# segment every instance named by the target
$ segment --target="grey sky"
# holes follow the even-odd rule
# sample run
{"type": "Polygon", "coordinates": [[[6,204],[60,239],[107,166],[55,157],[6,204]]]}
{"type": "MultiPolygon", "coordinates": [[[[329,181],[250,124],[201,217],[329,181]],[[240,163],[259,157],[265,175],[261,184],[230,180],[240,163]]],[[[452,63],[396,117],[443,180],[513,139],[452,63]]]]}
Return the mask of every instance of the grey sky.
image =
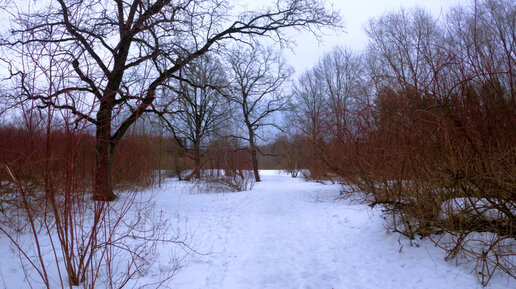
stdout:
{"type": "MultiPolygon", "coordinates": [[[[287,58],[289,62],[296,70],[296,76],[313,65],[322,54],[337,45],[346,46],[358,51],[364,48],[367,44],[367,37],[363,28],[369,19],[380,16],[385,13],[390,11],[397,10],[401,7],[409,9],[415,7],[422,7],[431,12],[434,17],[443,17],[450,8],[459,4],[464,5],[468,5],[474,1],[472,0],[385,0],[326,0],[328,4],[333,3],[334,7],[338,9],[343,17],[345,25],[345,32],[336,34],[328,32],[322,39],[320,44],[310,33],[297,34],[293,37],[297,44],[292,53],[287,53],[287,58]]],[[[256,2],[252,0],[245,0],[251,2],[256,2]]]]}

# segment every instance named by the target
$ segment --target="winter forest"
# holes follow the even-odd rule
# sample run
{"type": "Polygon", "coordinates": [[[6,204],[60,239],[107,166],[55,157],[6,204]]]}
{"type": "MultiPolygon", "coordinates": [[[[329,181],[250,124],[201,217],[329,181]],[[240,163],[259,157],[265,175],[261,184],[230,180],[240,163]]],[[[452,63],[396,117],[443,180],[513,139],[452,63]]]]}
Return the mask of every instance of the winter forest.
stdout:
{"type": "Polygon", "coordinates": [[[285,56],[296,46],[295,32],[309,34],[319,39],[326,33],[346,33],[346,17],[325,0],[274,0],[250,10],[232,0],[0,0],[0,246],[0,288],[516,288],[516,3],[511,0],[471,0],[450,9],[437,17],[422,7],[402,7],[373,17],[363,26],[369,42],[362,51],[339,45],[313,60],[313,67],[296,72],[285,56]]]}

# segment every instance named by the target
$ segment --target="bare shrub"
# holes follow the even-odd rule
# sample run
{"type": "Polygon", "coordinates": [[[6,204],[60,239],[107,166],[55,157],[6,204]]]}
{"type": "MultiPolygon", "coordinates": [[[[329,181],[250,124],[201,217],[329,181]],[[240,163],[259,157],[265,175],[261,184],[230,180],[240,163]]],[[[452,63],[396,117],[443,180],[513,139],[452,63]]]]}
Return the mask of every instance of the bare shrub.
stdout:
{"type": "Polygon", "coordinates": [[[419,11],[389,15],[372,23],[370,32],[376,44],[376,61],[388,61],[394,64],[377,76],[378,90],[372,112],[376,125],[371,129],[365,142],[367,154],[362,154],[363,159],[356,161],[361,173],[360,180],[355,182],[371,196],[371,205],[380,205],[389,217],[393,230],[412,238],[416,235],[429,236],[440,247],[447,251],[447,261],[456,258],[475,264],[475,272],[485,286],[496,272],[501,271],[514,278],[516,269],[514,252],[516,225],[514,190],[516,182],[514,175],[516,155],[514,150],[516,114],[512,84],[515,75],[507,67],[513,65],[515,59],[497,57],[493,54],[496,49],[504,50],[505,37],[512,37],[502,32],[494,40],[483,33],[493,28],[503,32],[510,28],[500,19],[506,19],[503,13],[514,13],[516,7],[508,2],[505,10],[493,10],[494,1],[481,1],[471,10],[454,10],[450,16],[447,31],[435,26],[431,32],[426,27],[431,27],[432,20],[419,11]],[[407,39],[392,43],[386,35],[401,34],[398,30],[409,26],[422,28],[429,33],[417,34],[420,39],[403,33],[407,39]],[[386,45],[409,53],[402,58],[381,49],[386,45]],[[440,39],[448,39],[451,46],[444,48],[435,44],[440,39]],[[419,72],[402,69],[407,65],[417,65],[421,68],[419,72]],[[469,45],[475,45],[476,50],[468,50],[469,45]],[[394,34],[383,34],[385,28],[394,34]],[[458,34],[461,41],[455,42],[458,34]],[[417,40],[420,46],[413,46],[417,40]],[[388,89],[385,83],[392,83],[388,89]]]}
{"type": "MultiPolygon", "coordinates": [[[[135,187],[132,191],[125,190],[115,202],[91,201],[94,152],[90,136],[84,123],[73,123],[52,109],[48,109],[36,126],[25,121],[27,129],[1,129],[2,133],[14,136],[2,142],[8,145],[18,143],[18,146],[6,147],[1,162],[1,189],[0,232],[9,239],[14,250],[18,255],[29,286],[42,285],[46,288],[70,288],[77,286],[92,288],[99,286],[107,288],[121,288],[128,285],[135,286],[152,266],[158,255],[157,246],[161,243],[172,243],[189,248],[179,235],[171,235],[170,226],[164,218],[156,213],[150,200],[136,201],[139,195],[135,187]]],[[[144,158],[147,153],[140,142],[147,139],[129,138],[127,150],[118,152],[120,161],[137,161],[144,158]]],[[[150,160],[125,172],[133,179],[126,182],[134,182],[153,179],[150,160]]],[[[159,282],[169,280],[178,269],[178,263],[171,259],[170,271],[159,277],[159,282]]],[[[23,111],[23,115],[26,120],[38,119],[29,115],[33,107],[23,111]]]]}
{"type": "Polygon", "coordinates": [[[201,180],[196,182],[197,192],[238,192],[252,189],[255,183],[254,173],[247,148],[242,148],[238,139],[230,138],[222,138],[212,142],[208,150],[207,159],[207,164],[210,168],[202,171],[202,175],[201,180]]]}
{"type": "MultiPolygon", "coordinates": [[[[438,246],[447,252],[446,260],[455,260],[472,268],[482,284],[486,285],[496,273],[504,273],[514,279],[516,267],[516,192],[516,99],[514,87],[514,27],[515,4],[510,1],[475,1],[471,7],[454,9],[441,23],[421,9],[403,10],[384,15],[371,21],[368,30],[371,42],[364,56],[371,78],[362,85],[373,89],[369,95],[346,110],[346,126],[340,134],[333,132],[318,142],[318,156],[326,166],[326,170],[339,176],[339,181],[348,185],[342,189],[352,195],[361,190],[364,203],[381,208],[391,230],[413,239],[418,236],[428,237],[438,246]]],[[[304,110],[323,106],[319,100],[317,106],[310,106],[311,102],[304,102],[304,110]]],[[[319,124],[324,124],[324,118],[318,118],[319,124]]],[[[308,133],[311,127],[308,123],[305,128],[308,133]]]]}
{"type": "Polygon", "coordinates": [[[218,193],[231,192],[238,192],[250,190],[252,189],[255,183],[255,180],[253,172],[249,170],[245,170],[237,169],[238,170],[221,172],[219,173],[210,175],[197,182],[197,190],[200,192],[214,192],[218,193]]]}
{"type": "MultiPolygon", "coordinates": [[[[162,215],[157,215],[150,200],[137,201],[137,192],[125,193],[118,201],[109,203],[90,200],[91,195],[74,192],[68,194],[60,192],[51,193],[47,191],[42,203],[29,198],[32,194],[25,189],[8,166],[4,166],[3,170],[7,171],[16,185],[23,211],[21,216],[28,226],[24,227],[0,226],[0,230],[11,242],[18,254],[29,284],[40,283],[46,288],[71,288],[78,285],[84,288],[93,288],[97,286],[108,288],[121,288],[129,284],[136,284],[139,278],[143,277],[158,258],[157,246],[161,243],[174,243],[189,249],[188,245],[177,235],[170,235],[169,225],[162,215]],[[33,269],[37,274],[33,274],[33,269]]],[[[171,262],[170,271],[160,277],[158,282],[167,282],[179,268],[179,263],[171,262]]],[[[1,215],[2,219],[13,217],[10,213],[1,215]]]]}

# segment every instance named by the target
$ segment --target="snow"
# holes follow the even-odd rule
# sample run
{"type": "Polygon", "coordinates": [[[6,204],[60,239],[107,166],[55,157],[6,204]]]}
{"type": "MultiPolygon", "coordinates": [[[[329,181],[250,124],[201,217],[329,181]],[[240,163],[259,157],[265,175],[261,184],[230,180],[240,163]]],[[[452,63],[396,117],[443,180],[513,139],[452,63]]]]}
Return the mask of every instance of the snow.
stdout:
{"type": "MultiPolygon", "coordinates": [[[[161,247],[162,256],[154,271],[166,270],[170,253],[175,253],[182,263],[182,268],[167,285],[172,288],[395,288],[482,288],[475,275],[467,267],[444,262],[444,252],[425,239],[415,241],[412,246],[406,238],[386,232],[385,221],[378,210],[372,210],[367,206],[338,199],[340,186],[308,182],[272,171],[261,171],[263,181],[256,184],[251,191],[235,193],[212,193],[198,192],[194,185],[169,179],[160,189],[154,189],[156,205],[175,221],[171,222],[191,238],[191,245],[199,254],[178,250],[178,245],[168,244],[161,247]]],[[[16,256],[7,249],[8,239],[0,237],[0,287],[11,288],[26,288],[21,281],[24,277],[16,256]]],[[[496,276],[486,288],[516,288],[516,281],[504,276],[496,276]]],[[[150,275],[139,280],[144,283],[154,281],[150,275]]],[[[151,194],[150,190],[143,194],[151,194]]]]}
{"type": "MultiPolygon", "coordinates": [[[[455,216],[459,214],[466,214],[470,213],[477,214],[481,216],[487,220],[495,220],[503,218],[508,218],[507,214],[499,210],[498,208],[502,207],[500,201],[492,198],[488,200],[484,198],[453,198],[443,203],[441,207],[441,218],[446,219],[455,216]]],[[[509,207],[506,209],[510,210],[514,214],[516,214],[516,209],[509,207]]]]}

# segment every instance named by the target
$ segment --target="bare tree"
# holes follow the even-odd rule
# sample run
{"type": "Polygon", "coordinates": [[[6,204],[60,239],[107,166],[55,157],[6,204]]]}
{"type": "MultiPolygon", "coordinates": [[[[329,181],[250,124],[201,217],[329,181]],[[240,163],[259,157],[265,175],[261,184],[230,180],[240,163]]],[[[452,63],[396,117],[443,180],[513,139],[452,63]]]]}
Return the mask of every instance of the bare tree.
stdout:
{"type": "Polygon", "coordinates": [[[331,135],[331,138],[341,143],[345,141],[346,136],[353,130],[351,120],[353,106],[360,102],[366,92],[364,89],[364,71],[361,56],[350,50],[342,47],[335,47],[334,49],[322,57],[316,67],[316,74],[322,78],[322,87],[325,97],[325,102],[326,108],[324,114],[324,121],[327,125],[328,131],[331,135]]]}
{"type": "Polygon", "coordinates": [[[314,67],[303,74],[298,80],[293,91],[293,98],[291,102],[293,114],[300,131],[309,139],[311,154],[309,164],[311,177],[317,179],[321,178],[323,173],[321,159],[327,159],[327,165],[333,161],[333,157],[328,155],[333,148],[346,142],[351,134],[356,131],[353,122],[355,106],[359,104],[366,93],[363,73],[362,60],[360,56],[345,48],[336,47],[320,59],[314,67]]]}
{"type": "Polygon", "coordinates": [[[111,178],[113,151],[132,124],[145,112],[160,109],[154,105],[156,98],[161,98],[160,89],[168,80],[180,78],[179,71],[194,59],[228,41],[263,35],[282,41],[286,40],[280,32],[286,27],[309,28],[339,25],[340,17],[337,13],[326,9],[319,0],[278,0],[274,8],[244,13],[231,20],[228,1],[206,1],[196,0],[174,1],[167,0],[145,1],[138,0],[128,1],[99,1],[95,0],[77,1],[59,0],[20,7],[13,3],[3,11],[8,15],[11,26],[10,33],[2,36],[0,43],[4,51],[3,60],[7,62],[12,76],[18,79],[17,83],[25,98],[40,101],[41,106],[49,106],[70,111],[76,116],[76,122],[87,121],[94,125],[96,140],[96,162],[93,199],[107,201],[117,198],[112,189],[111,178]],[[49,72],[61,75],[63,89],[56,91],[40,89],[30,90],[30,83],[38,84],[38,75],[49,72]],[[32,58],[33,64],[19,62],[20,55],[44,50],[50,46],[55,52],[52,57],[32,58]],[[57,104],[59,98],[66,95],[73,96],[67,104],[57,104]]]}
{"type": "Polygon", "coordinates": [[[306,162],[310,170],[311,177],[317,178],[321,175],[320,168],[320,158],[318,149],[323,138],[323,131],[324,127],[323,118],[325,98],[323,88],[323,84],[322,79],[318,76],[316,68],[312,68],[301,75],[295,85],[293,91],[293,95],[290,103],[293,116],[294,122],[299,128],[303,135],[308,138],[309,148],[310,152],[308,161],[306,162]]]}
{"type": "MultiPolygon", "coordinates": [[[[470,80],[478,84],[483,83],[492,87],[499,86],[504,92],[499,95],[504,97],[497,100],[506,105],[511,106],[516,110],[516,54],[515,50],[516,42],[516,8],[512,0],[487,0],[483,1],[475,1],[474,5],[469,9],[458,7],[452,10],[447,17],[446,30],[446,43],[455,61],[450,74],[455,83],[464,80],[470,80]]],[[[462,86],[456,86],[449,89],[455,88],[454,93],[462,86]]],[[[491,99],[496,96],[490,95],[491,99]]]]}
{"type": "Polygon", "coordinates": [[[231,102],[237,106],[237,110],[241,112],[239,121],[243,124],[246,136],[238,135],[233,135],[248,141],[255,179],[258,183],[260,180],[257,155],[258,151],[256,142],[260,136],[258,135],[259,129],[269,126],[276,126],[269,120],[274,112],[281,111],[286,108],[287,101],[286,97],[282,94],[284,86],[288,81],[293,71],[285,62],[281,55],[270,47],[266,48],[258,46],[254,48],[235,50],[228,56],[230,85],[228,96],[231,102]]]}
{"type": "Polygon", "coordinates": [[[202,161],[206,152],[203,146],[209,138],[215,135],[221,123],[228,119],[229,105],[226,98],[219,91],[227,86],[225,75],[221,65],[217,59],[204,55],[193,61],[183,68],[181,75],[182,78],[177,85],[179,89],[176,103],[174,105],[174,113],[166,113],[161,115],[164,119],[167,129],[171,131],[176,140],[185,140],[177,142],[184,148],[187,157],[193,160],[195,166],[191,175],[197,179],[201,178],[201,170],[202,161]]]}
{"type": "Polygon", "coordinates": [[[370,40],[368,51],[371,73],[380,91],[384,87],[410,89],[417,91],[427,91],[431,89],[431,85],[444,62],[448,60],[444,49],[438,45],[439,41],[443,41],[442,32],[436,22],[428,12],[420,8],[407,11],[403,9],[397,12],[390,13],[371,20],[366,30],[370,40]],[[396,83],[396,87],[391,86],[396,83]]]}

